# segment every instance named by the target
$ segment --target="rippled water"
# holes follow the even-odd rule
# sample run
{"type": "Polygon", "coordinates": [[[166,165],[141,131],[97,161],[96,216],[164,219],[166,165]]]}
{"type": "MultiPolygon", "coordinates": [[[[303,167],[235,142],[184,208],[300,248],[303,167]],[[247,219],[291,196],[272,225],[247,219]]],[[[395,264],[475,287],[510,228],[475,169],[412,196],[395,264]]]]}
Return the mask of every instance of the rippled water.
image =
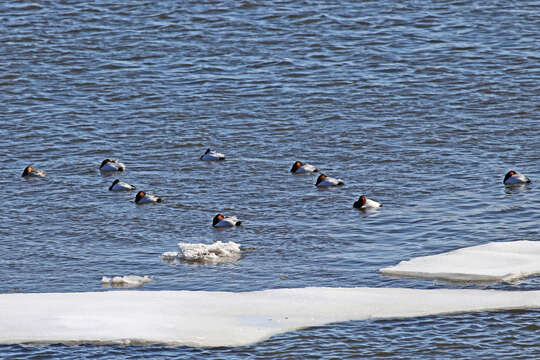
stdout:
{"type": "MultiPolygon", "coordinates": [[[[509,284],[460,284],[380,276],[378,269],[406,259],[494,241],[537,240],[539,224],[540,138],[540,7],[538,2],[339,2],[240,2],[190,1],[130,2],[115,6],[105,1],[2,2],[0,26],[1,187],[5,195],[1,212],[0,292],[46,292],[101,291],[101,276],[136,274],[155,278],[141,289],[244,291],[285,287],[332,286],[497,288],[507,290],[540,289],[540,276],[509,284]],[[209,265],[163,262],[160,254],[177,250],[177,242],[211,243],[231,240],[251,249],[236,263],[209,265]],[[105,157],[121,159],[128,168],[119,178],[164,198],[163,205],[135,206],[133,193],[114,194],[106,190],[116,175],[101,175],[96,168],[105,157]],[[328,175],[341,178],[346,186],[325,190],[314,188],[315,177],[290,175],[293,160],[309,161],[328,175]],[[221,231],[211,228],[211,219],[218,212],[239,216],[243,227],[221,231]],[[521,188],[504,188],[501,180],[510,168],[527,174],[534,182],[521,188]],[[351,207],[362,192],[384,204],[380,212],[364,214],[351,207]],[[227,161],[212,164],[197,160],[208,146],[226,154],[227,161]],[[30,164],[49,173],[46,179],[21,179],[22,169],[30,164]]],[[[409,358],[539,358],[538,311],[516,311],[339,324],[289,333],[250,347],[225,349],[93,346],[1,346],[0,351],[6,358],[190,358],[196,356],[212,358],[352,358],[356,357],[409,358]]]]}

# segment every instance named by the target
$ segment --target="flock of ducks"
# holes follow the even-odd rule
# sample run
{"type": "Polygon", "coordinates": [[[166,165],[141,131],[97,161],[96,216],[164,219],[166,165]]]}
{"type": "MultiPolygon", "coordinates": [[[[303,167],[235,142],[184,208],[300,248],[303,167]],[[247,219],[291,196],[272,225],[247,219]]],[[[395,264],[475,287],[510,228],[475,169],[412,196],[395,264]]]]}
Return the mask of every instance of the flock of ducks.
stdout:
{"type": "MultiPolygon", "coordinates": [[[[319,171],[320,170],[311,164],[303,163],[299,161],[295,161],[290,171],[291,173],[296,174],[311,174],[319,171]]],[[[364,210],[375,209],[380,207],[383,205],[378,202],[374,200],[366,198],[365,195],[361,195],[358,200],[354,202],[353,207],[359,209],[364,210]]],[[[344,185],[344,182],[340,179],[329,177],[321,172],[316,181],[315,186],[320,187],[324,187],[339,186],[344,185]]]]}
{"type": "MultiPolygon", "coordinates": [[[[227,217],[221,214],[217,214],[213,219],[212,225],[215,227],[231,227],[241,225],[241,222],[236,217],[232,216],[227,217]]],[[[123,172],[126,168],[124,164],[116,160],[104,159],[99,167],[99,170],[106,173],[111,172],[123,172]]],[[[153,194],[149,194],[142,190],[137,192],[134,202],[137,204],[158,203],[162,203],[162,198],[153,194]]],[[[109,187],[109,191],[131,191],[136,189],[136,186],[129,184],[118,179],[115,179],[109,187]]],[[[216,161],[225,160],[225,155],[209,149],[199,158],[205,161],[216,161]]],[[[48,175],[42,170],[38,170],[29,165],[24,170],[21,177],[44,177],[48,175]]]]}
{"type": "MultiPolygon", "coordinates": [[[[232,215],[227,217],[221,214],[217,214],[213,219],[213,227],[230,227],[242,225],[240,221],[232,215]]],[[[530,183],[531,181],[528,177],[511,169],[505,176],[503,182],[506,185],[514,185],[530,183]]],[[[98,169],[103,172],[123,172],[126,168],[124,164],[116,160],[104,159],[98,169]]],[[[320,171],[319,169],[312,165],[295,160],[290,172],[294,174],[312,174],[320,171]]],[[[365,195],[361,195],[358,200],[354,202],[353,207],[362,210],[367,210],[380,208],[383,205],[374,200],[368,199],[365,195]]],[[[345,185],[341,179],[329,177],[321,172],[316,181],[315,186],[320,187],[328,187],[345,185]]],[[[135,204],[157,203],[161,203],[162,199],[158,196],[147,193],[143,191],[138,191],[135,198],[135,204]]],[[[200,156],[200,160],[207,161],[220,161],[225,160],[225,155],[207,148],[205,153],[200,156]]],[[[136,186],[115,179],[109,188],[109,191],[131,191],[136,189],[136,186]]],[[[35,169],[30,165],[25,168],[21,177],[44,177],[48,175],[42,170],[35,169]]]]}

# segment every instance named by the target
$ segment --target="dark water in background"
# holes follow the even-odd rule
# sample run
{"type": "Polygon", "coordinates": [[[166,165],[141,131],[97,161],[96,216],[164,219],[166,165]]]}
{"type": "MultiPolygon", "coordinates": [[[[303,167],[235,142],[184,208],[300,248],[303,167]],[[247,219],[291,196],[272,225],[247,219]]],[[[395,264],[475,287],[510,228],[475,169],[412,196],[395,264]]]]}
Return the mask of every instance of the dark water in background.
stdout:
{"type": "MultiPolygon", "coordinates": [[[[0,4],[0,186],[4,193],[0,225],[0,293],[101,291],[101,275],[149,275],[155,279],[141,289],[246,291],[272,288],[316,286],[350,287],[359,286],[428,288],[455,287],[540,290],[540,276],[509,284],[459,284],[379,276],[378,269],[406,259],[494,241],[538,240],[540,161],[540,3],[536,1],[452,2],[277,2],[145,1],[112,5],[107,2],[25,1],[0,4]],[[164,251],[176,251],[178,242],[209,243],[234,241],[251,250],[237,263],[216,265],[171,264],[160,260],[164,251]],[[112,194],[106,190],[115,176],[101,176],[96,167],[105,158],[119,158],[128,168],[120,178],[165,199],[160,206],[134,206],[134,193],[112,194]],[[296,159],[309,162],[346,183],[341,189],[317,190],[312,176],[292,176],[288,171],[296,159]],[[238,216],[245,226],[218,232],[209,225],[217,212],[238,216]],[[362,192],[384,204],[381,211],[367,215],[352,209],[352,204],[362,192]],[[534,179],[530,186],[506,190],[501,179],[512,168],[534,179]],[[226,162],[206,163],[197,160],[208,146],[226,154],[226,162]],[[29,163],[48,172],[47,179],[24,180],[19,175],[29,163]]],[[[338,324],[284,334],[254,346],[226,349],[104,346],[0,346],[3,358],[258,358],[353,358],[357,357],[408,358],[540,358],[538,311],[516,311],[338,324]]]]}

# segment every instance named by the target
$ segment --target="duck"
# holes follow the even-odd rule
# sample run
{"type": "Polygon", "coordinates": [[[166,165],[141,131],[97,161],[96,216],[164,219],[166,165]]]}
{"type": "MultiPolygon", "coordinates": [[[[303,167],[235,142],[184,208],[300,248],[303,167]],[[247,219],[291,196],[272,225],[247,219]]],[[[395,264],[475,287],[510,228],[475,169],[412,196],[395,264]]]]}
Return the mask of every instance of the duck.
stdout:
{"type": "Polygon", "coordinates": [[[318,172],[318,170],[315,166],[305,163],[299,162],[301,161],[295,161],[290,171],[290,172],[294,174],[309,173],[318,172]]]}
{"type": "Polygon", "coordinates": [[[44,177],[48,175],[42,170],[38,170],[34,169],[31,165],[28,165],[24,170],[21,176],[24,177],[44,177]]]}
{"type": "Polygon", "coordinates": [[[140,191],[136,194],[135,203],[137,204],[156,203],[161,203],[162,199],[159,197],[154,195],[148,194],[147,195],[144,191],[140,191]]]}
{"type": "Polygon", "coordinates": [[[218,214],[213,218],[213,222],[212,226],[215,227],[230,227],[237,226],[241,225],[241,221],[238,221],[237,217],[226,217],[222,214],[218,214]]]}
{"type": "Polygon", "coordinates": [[[361,195],[358,200],[354,202],[353,207],[359,209],[365,210],[370,209],[375,209],[383,206],[379,202],[366,198],[366,196],[362,195],[361,195]]]}
{"type": "Polygon", "coordinates": [[[510,170],[505,176],[503,182],[506,185],[522,184],[531,183],[531,180],[526,176],[520,173],[513,170],[510,170]]]}
{"type": "Polygon", "coordinates": [[[324,174],[320,174],[318,178],[317,179],[315,186],[320,187],[324,187],[335,186],[344,185],[343,181],[339,179],[328,177],[324,174]]]}
{"type": "Polygon", "coordinates": [[[125,165],[117,160],[104,159],[99,168],[101,172],[102,171],[125,171],[125,165]]]}
{"type": "Polygon", "coordinates": [[[208,148],[204,154],[200,157],[201,160],[210,161],[226,160],[225,159],[225,155],[221,153],[219,153],[208,148]]]}
{"type": "Polygon", "coordinates": [[[135,190],[136,188],[135,186],[121,181],[119,179],[115,179],[112,184],[109,188],[109,191],[126,191],[135,190]]]}

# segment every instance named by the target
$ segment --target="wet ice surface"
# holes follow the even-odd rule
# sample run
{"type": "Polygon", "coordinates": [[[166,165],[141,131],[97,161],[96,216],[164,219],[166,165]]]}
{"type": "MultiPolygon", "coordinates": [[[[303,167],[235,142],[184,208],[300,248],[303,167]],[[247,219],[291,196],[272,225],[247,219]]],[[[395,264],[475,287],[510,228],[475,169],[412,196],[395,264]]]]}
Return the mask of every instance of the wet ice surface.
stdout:
{"type": "Polygon", "coordinates": [[[540,242],[532,241],[514,241],[512,242],[498,242],[463,248],[441,254],[419,257],[406,261],[401,261],[399,264],[381,269],[380,272],[385,275],[404,276],[455,281],[486,281],[490,282],[503,281],[510,281],[520,278],[540,273],[540,242]]]}
{"type": "Polygon", "coordinates": [[[4,314],[0,320],[0,344],[29,343],[58,343],[75,344],[88,343],[111,344],[143,344],[158,343],[178,345],[214,347],[219,346],[241,346],[258,342],[277,334],[298,329],[337,322],[378,318],[399,318],[463,312],[509,309],[526,309],[540,307],[540,291],[512,291],[443,289],[423,290],[396,288],[315,288],[280,289],[249,292],[170,291],[119,291],[76,293],[8,294],[0,295],[0,307],[4,314]]]}

